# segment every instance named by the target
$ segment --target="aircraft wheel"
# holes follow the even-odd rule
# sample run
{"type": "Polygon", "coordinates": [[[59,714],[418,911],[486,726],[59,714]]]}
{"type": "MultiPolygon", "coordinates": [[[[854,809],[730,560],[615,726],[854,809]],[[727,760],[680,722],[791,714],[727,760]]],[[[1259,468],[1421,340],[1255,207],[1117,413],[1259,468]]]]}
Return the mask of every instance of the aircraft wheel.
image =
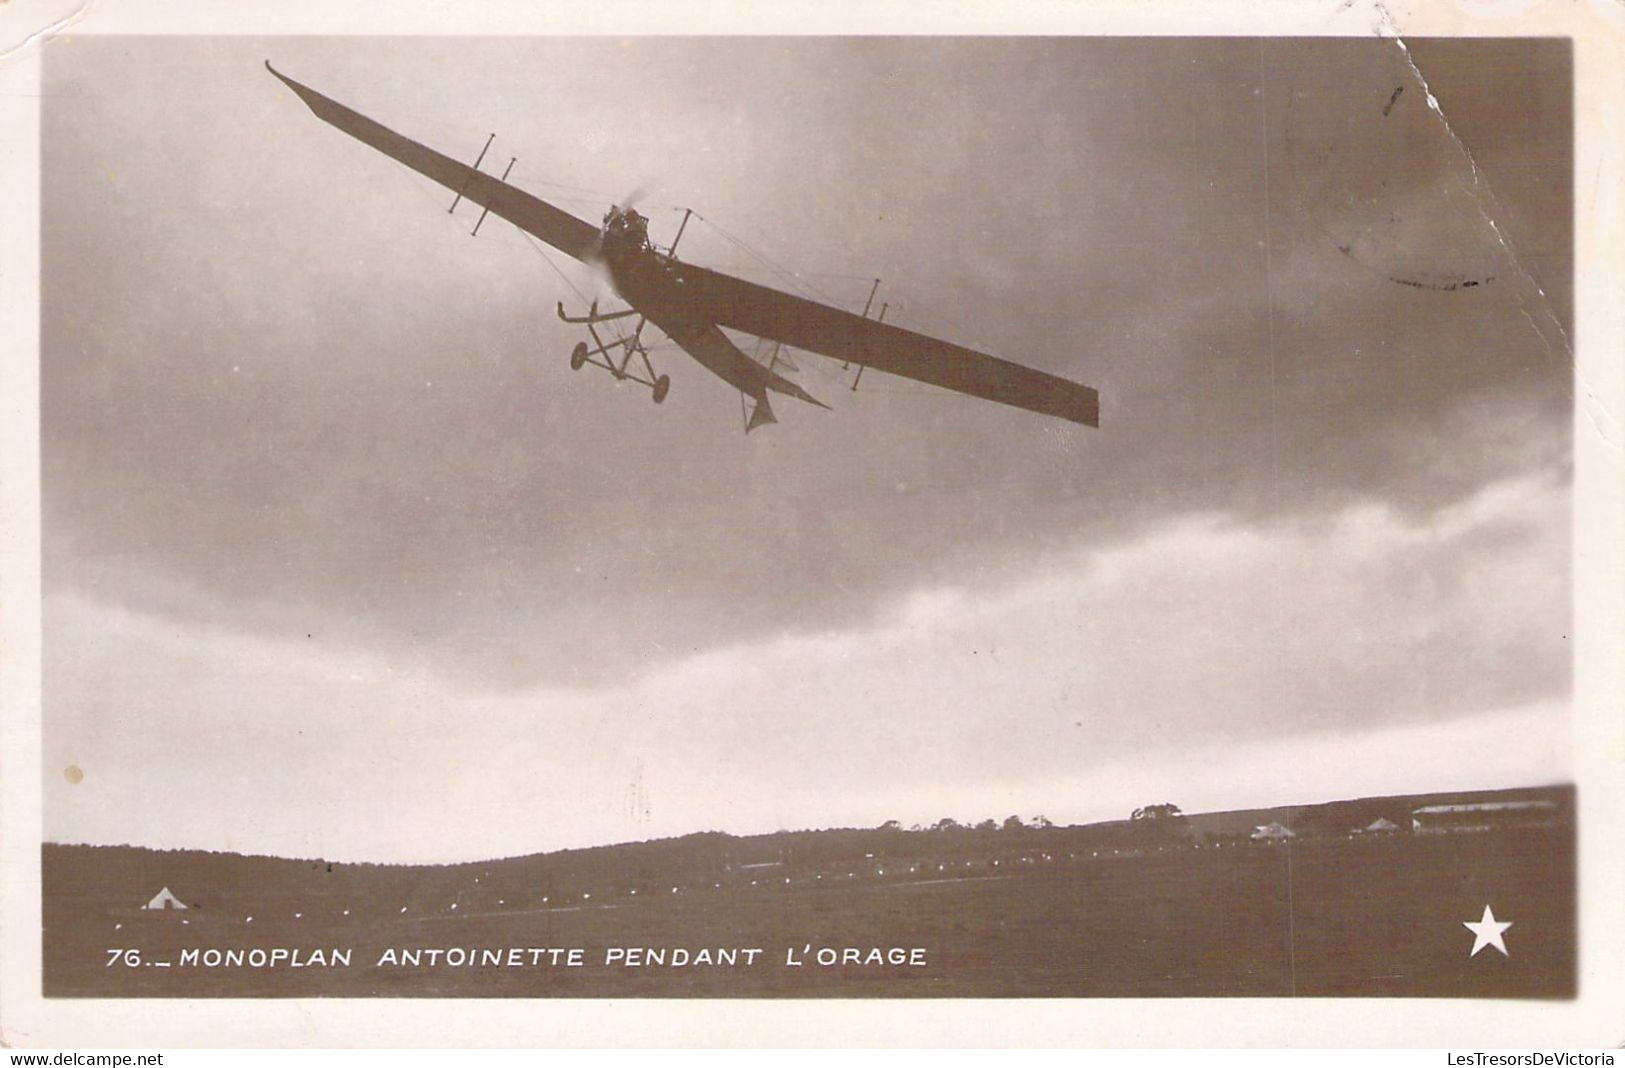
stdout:
{"type": "Polygon", "coordinates": [[[585,342],[578,342],[571,354],[570,361],[570,366],[572,370],[578,370],[586,363],[588,351],[585,342]]]}
{"type": "Polygon", "coordinates": [[[656,378],[653,389],[653,401],[657,404],[661,403],[666,397],[669,391],[670,385],[670,380],[668,375],[662,374],[656,378]]]}

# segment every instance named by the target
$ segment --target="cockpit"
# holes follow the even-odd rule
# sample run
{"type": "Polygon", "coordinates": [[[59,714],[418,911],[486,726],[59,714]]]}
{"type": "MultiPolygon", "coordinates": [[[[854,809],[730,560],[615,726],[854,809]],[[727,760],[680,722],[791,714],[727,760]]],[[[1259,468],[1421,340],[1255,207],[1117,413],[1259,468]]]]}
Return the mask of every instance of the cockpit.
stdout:
{"type": "Polygon", "coordinates": [[[606,236],[617,244],[627,244],[637,249],[649,247],[648,230],[648,219],[630,207],[624,209],[613,205],[604,218],[603,225],[606,236]]]}

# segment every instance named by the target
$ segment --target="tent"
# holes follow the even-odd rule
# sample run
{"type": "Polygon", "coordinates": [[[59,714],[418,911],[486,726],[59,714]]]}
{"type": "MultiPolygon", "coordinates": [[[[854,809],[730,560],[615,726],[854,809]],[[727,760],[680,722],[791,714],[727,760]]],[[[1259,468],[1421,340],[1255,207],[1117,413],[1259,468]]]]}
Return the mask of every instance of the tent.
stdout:
{"type": "Polygon", "coordinates": [[[1385,817],[1379,817],[1363,829],[1363,833],[1392,833],[1399,831],[1399,826],[1385,817]]]}
{"type": "Polygon", "coordinates": [[[1266,825],[1257,826],[1250,837],[1255,840],[1289,839],[1295,837],[1294,832],[1279,822],[1273,822],[1266,825]]]}
{"type": "Polygon", "coordinates": [[[183,910],[188,907],[182,902],[166,886],[143,907],[149,910],[183,910]]]}

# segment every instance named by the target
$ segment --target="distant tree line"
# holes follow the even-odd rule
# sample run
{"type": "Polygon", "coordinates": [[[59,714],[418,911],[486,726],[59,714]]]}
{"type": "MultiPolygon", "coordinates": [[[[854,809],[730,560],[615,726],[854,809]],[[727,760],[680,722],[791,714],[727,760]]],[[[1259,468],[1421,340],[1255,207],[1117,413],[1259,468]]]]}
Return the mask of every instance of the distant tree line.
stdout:
{"type": "Polygon", "coordinates": [[[1036,815],[1029,821],[1025,821],[1018,815],[1009,815],[1001,823],[990,818],[977,823],[962,823],[950,817],[944,817],[928,827],[917,823],[905,828],[898,819],[889,820],[880,825],[878,830],[885,832],[900,832],[917,833],[955,831],[1040,830],[1055,827],[1054,823],[1045,815],[1036,815]]]}
{"type": "MultiPolygon", "coordinates": [[[[876,829],[885,832],[932,832],[965,831],[989,832],[996,831],[1041,830],[1053,828],[1055,824],[1045,815],[1035,815],[1028,822],[1018,815],[1010,815],[1001,822],[988,818],[976,823],[962,823],[950,817],[945,817],[928,826],[913,824],[905,829],[898,819],[887,820],[876,829]]],[[[1159,823],[1168,825],[1183,824],[1186,818],[1180,807],[1167,801],[1134,809],[1130,821],[1147,825],[1159,823]]]]}

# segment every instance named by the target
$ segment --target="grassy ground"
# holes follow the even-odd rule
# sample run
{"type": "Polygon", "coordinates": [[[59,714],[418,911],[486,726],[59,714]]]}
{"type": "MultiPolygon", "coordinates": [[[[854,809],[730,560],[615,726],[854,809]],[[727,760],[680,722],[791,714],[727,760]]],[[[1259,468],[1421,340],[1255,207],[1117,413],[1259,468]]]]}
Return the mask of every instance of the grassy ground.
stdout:
{"type": "Polygon", "coordinates": [[[993,868],[989,860],[963,879],[922,869],[902,877],[783,881],[636,895],[623,892],[569,902],[492,908],[488,901],[454,913],[404,914],[375,880],[372,901],[354,901],[353,918],[317,894],[263,899],[254,923],[219,911],[144,915],[90,880],[46,864],[45,987],[47,996],[156,996],[845,997],[1333,996],[1568,997],[1575,993],[1575,858],[1569,829],[1443,836],[1301,839],[1289,844],[1213,844],[1128,856],[1055,856],[1051,862],[993,868]],[[529,962],[521,966],[377,965],[387,950],[579,948],[581,967],[529,962]],[[349,967],[206,967],[181,963],[187,950],[349,950],[349,967]],[[604,963],[609,949],[761,949],[753,964],[630,967],[604,963]],[[819,947],[923,949],[926,964],[816,964],[819,947]],[[1507,957],[1491,948],[1469,957],[1474,937],[1461,923],[1479,919],[1487,903],[1505,921],[1507,957]],[[107,963],[115,949],[139,950],[141,964],[107,963]],[[808,963],[786,966],[792,949],[808,963]]]}

